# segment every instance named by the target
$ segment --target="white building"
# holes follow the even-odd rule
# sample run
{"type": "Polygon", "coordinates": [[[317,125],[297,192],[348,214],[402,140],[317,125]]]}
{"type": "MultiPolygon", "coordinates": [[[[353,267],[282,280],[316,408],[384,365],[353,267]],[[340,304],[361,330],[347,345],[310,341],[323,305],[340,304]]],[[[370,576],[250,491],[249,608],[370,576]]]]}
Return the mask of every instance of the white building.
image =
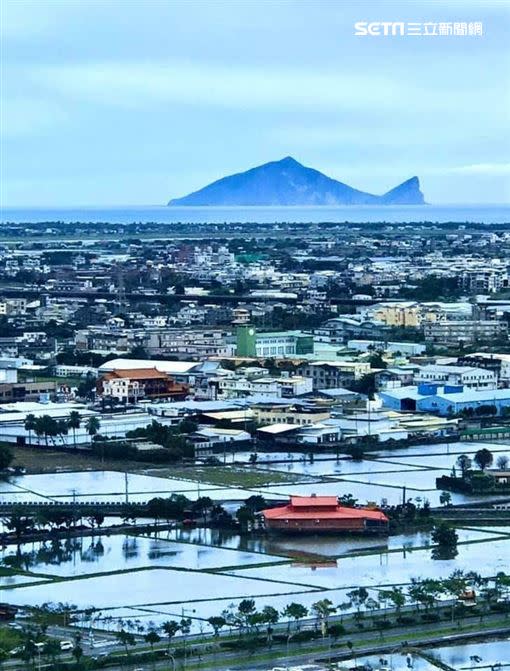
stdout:
{"type": "Polygon", "coordinates": [[[252,395],[270,398],[291,398],[313,392],[313,379],[300,376],[282,377],[277,378],[264,375],[263,376],[249,379],[245,377],[233,376],[220,378],[216,381],[219,398],[240,398],[252,395]]]}
{"type": "Polygon", "coordinates": [[[439,383],[445,385],[461,385],[467,388],[480,389],[495,389],[497,386],[497,379],[496,374],[492,371],[481,368],[462,366],[432,364],[421,367],[414,377],[414,381],[419,384],[424,382],[439,383]]]}
{"type": "MultiPolygon", "coordinates": [[[[2,405],[0,409],[0,433],[4,442],[21,445],[30,444],[35,446],[47,444],[45,436],[38,436],[32,431],[30,435],[25,426],[26,416],[32,414],[36,417],[47,415],[57,420],[67,420],[72,411],[77,411],[81,418],[81,425],[74,433],[70,429],[67,435],[61,435],[54,437],[48,437],[48,443],[57,447],[72,447],[76,438],[76,445],[85,446],[90,444],[91,438],[86,427],[87,420],[92,416],[97,417],[100,423],[99,433],[109,438],[125,438],[127,432],[150,425],[154,419],[153,415],[143,411],[120,414],[102,414],[88,409],[84,404],[76,403],[55,403],[20,402],[2,405]]],[[[171,419],[160,417],[157,422],[167,425],[172,423],[171,419]]]]}

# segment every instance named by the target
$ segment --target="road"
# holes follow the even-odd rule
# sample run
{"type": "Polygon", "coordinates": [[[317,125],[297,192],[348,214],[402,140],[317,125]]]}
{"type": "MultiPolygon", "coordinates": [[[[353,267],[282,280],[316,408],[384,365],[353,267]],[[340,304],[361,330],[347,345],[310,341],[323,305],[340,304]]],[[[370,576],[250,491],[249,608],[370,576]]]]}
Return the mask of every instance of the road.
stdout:
{"type": "MultiPolygon", "coordinates": [[[[269,671],[275,666],[281,667],[311,664],[317,664],[324,669],[329,661],[354,659],[346,645],[347,640],[352,641],[355,658],[375,654],[385,655],[396,651],[404,641],[410,641],[412,647],[430,645],[442,646],[468,638],[509,636],[510,624],[501,614],[493,614],[485,617],[482,624],[477,618],[466,619],[460,629],[456,623],[444,622],[388,630],[383,638],[378,638],[378,634],[372,631],[352,632],[336,641],[332,639],[321,639],[305,643],[294,643],[291,638],[287,644],[276,644],[269,648],[259,648],[255,652],[221,651],[203,656],[199,654],[204,645],[196,636],[188,638],[188,656],[185,668],[191,671],[269,671]],[[444,634],[438,633],[439,625],[444,629],[444,634]]],[[[86,656],[98,656],[107,652],[124,652],[123,647],[119,645],[113,634],[94,634],[94,647],[90,643],[88,632],[84,630],[82,644],[86,656]]],[[[155,662],[137,661],[137,655],[143,651],[134,647],[130,662],[106,667],[111,671],[133,671],[138,668],[147,671],[175,671],[171,658],[155,662]]],[[[71,639],[76,630],[68,627],[51,627],[48,633],[61,640],[71,639]]],[[[23,666],[13,660],[4,665],[10,671],[21,671],[23,666]]],[[[178,659],[175,664],[176,671],[184,669],[182,660],[178,659]]],[[[48,668],[42,661],[41,670],[48,668]]],[[[147,647],[139,637],[139,643],[147,647]]],[[[72,659],[68,654],[62,658],[72,659]]]]}

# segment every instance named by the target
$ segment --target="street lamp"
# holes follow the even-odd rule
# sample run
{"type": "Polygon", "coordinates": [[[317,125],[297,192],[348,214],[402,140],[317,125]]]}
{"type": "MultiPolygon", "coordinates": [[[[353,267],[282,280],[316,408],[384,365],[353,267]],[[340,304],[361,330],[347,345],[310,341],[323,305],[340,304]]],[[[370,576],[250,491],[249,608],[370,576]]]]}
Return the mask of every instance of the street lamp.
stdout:
{"type": "MultiPolygon", "coordinates": [[[[186,666],[186,649],[187,635],[188,631],[184,630],[183,629],[184,637],[184,644],[183,667],[185,670],[186,666]]],[[[197,611],[194,609],[185,609],[183,606],[181,609],[181,622],[185,622],[185,612],[194,613],[197,611]]],[[[188,629],[188,627],[185,628],[188,629]]]]}

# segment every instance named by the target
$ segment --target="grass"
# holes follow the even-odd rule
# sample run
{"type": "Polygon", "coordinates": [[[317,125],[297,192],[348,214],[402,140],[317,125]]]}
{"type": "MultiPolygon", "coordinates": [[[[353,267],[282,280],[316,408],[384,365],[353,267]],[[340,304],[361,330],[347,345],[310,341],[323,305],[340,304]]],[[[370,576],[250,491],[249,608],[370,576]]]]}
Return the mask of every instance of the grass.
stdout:
{"type": "Polygon", "coordinates": [[[71,387],[77,387],[83,380],[83,378],[73,376],[65,377],[61,377],[45,375],[39,375],[32,373],[19,370],[18,375],[19,382],[25,382],[29,381],[38,383],[53,382],[70,386],[71,387]]]}
{"type": "Polygon", "coordinates": [[[153,464],[127,460],[101,458],[93,454],[80,451],[74,453],[69,450],[35,448],[16,446],[8,444],[14,455],[13,467],[25,467],[28,473],[54,473],[60,471],[72,471],[105,470],[121,471],[128,470],[134,473],[140,473],[153,464]]]}
{"type": "Polygon", "coordinates": [[[296,483],[306,481],[315,481],[305,476],[280,472],[260,470],[231,466],[222,466],[204,467],[192,466],[188,467],[182,466],[174,466],[163,470],[159,469],[157,475],[164,475],[175,478],[181,478],[198,482],[227,487],[254,488],[272,484],[296,483]]]}
{"type": "Polygon", "coordinates": [[[120,459],[103,459],[97,455],[81,451],[74,452],[70,450],[32,448],[25,446],[15,446],[8,444],[14,455],[13,467],[25,467],[28,474],[51,473],[66,471],[80,471],[97,470],[128,471],[134,473],[144,473],[160,477],[180,478],[199,483],[229,487],[254,488],[272,484],[282,484],[316,480],[306,476],[231,466],[205,467],[174,465],[159,466],[152,463],[120,459]]]}

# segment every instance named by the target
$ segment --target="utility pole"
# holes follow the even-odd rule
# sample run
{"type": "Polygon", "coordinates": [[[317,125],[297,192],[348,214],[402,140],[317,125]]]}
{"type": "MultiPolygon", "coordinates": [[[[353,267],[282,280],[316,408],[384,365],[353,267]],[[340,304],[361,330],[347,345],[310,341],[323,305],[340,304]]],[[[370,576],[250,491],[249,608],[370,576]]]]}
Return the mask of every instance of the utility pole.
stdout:
{"type": "Polygon", "coordinates": [[[124,475],[125,477],[125,503],[128,504],[129,502],[128,483],[128,473],[126,470],[124,475]]]}

